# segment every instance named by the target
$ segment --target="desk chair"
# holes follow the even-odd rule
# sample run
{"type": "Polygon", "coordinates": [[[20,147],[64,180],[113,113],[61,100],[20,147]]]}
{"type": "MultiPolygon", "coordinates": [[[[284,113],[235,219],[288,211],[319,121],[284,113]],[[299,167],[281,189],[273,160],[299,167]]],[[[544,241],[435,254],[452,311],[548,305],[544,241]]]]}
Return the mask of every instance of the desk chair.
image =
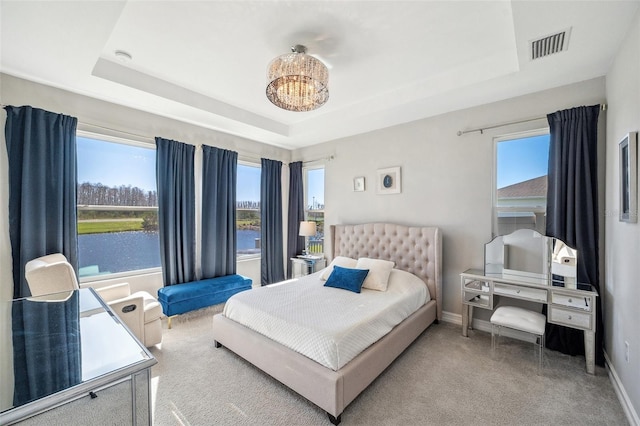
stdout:
{"type": "Polygon", "coordinates": [[[534,343],[538,348],[539,352],[538,373],[539,375],[543,366],[544,342],[544,338],[546,322],[546,317],[542,314],[518,307],[512,306],[500,306],[494,312],[490,320],[492,327],[492,353],[495,353],[495,349],[497,344],[497,339],[500,335],[501,328],[504,327],[532,334],[536,336],[536,342],[534,343]]]}
{"type": "MultiPolygon", "coordinates": [[[[146,347],[151,347],[161,342],[162,338],[161,318],[162,310],[159,302],[146,292],[141,291],[131,294],[128,282],[96,289],[98,293],[131,331],[146,347]]],[[[32,297],[79,289],[79,285],[73,268],[64,255],[57,253],[40,257],[27,262],[25,266],[25,275],[32,297]]]]}

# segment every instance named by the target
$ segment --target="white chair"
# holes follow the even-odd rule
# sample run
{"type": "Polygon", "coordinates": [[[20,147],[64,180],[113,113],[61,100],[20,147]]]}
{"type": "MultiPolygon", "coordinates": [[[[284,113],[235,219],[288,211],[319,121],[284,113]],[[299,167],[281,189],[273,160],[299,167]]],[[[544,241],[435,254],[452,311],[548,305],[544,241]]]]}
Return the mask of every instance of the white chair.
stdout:
{"type": "MultiPolygon", "coordinates": [[[[121,283],[96,289],[96,291],[118,316],[121,320],[142,343],[147,347],[160,343],[162,339],[162,332],[161,323],[162,309],[160,303],[147,292],[141,291],[131,294],[129,283],[121,283]]],[[[58,253],[37,258],[26,263],[25,268],[25,276],[32,296],[38,296],[78,289],[79,287],[75,272],[64,255],[58,253]]]]}
{"type": "Polygon", "coordinates": [[[75,272],[64,255],[57,253],[37,258],[26,263],[25,268],[25,276],[32,296],[40,296],[67,291],[79,289],[76,277],[75,272]]]}
{"type": "Polygon", "coordinates": [[[532,334],[536,336],[536,340],[534,343],[538,348],[539,352],[538,373],[541,372],[543,365],[544,343],[544,338],[546,322],[546,318],[543,314],[519,307],[511,306],[500,306],[493,313],[490,320],[492,327],[491,335],[492,337],[492,353],[495,353],[497,342],[497,338],[499,338],[502,326],[504,327],[532,334]]]}
{"type": "Polygon", "coordinates": [[[121,318],[130,329],[147,348],[162,342],[162,328],[161,324],[162,308],[159,302],[148,293],[144,291],[139,291],[131,293],[129,283],[120,283],[95,289],[97,292],[121,318]],[[136,307],[143,307],[143,315],[139,314],[140,310],[136,307]],[[136,309],[132,310],[130,305],[135,302],[136,309]]]}

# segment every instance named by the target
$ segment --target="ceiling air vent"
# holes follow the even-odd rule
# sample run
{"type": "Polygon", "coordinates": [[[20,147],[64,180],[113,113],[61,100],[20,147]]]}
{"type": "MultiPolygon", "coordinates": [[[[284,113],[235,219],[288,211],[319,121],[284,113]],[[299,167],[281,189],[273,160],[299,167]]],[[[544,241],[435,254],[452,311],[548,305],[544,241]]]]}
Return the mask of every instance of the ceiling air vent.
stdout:
{"type": "Polygon", "coordinates": [[[570,32],[570,28],[560,32],[538,39],[530,41],[530,46],[531,60],[533,60],[548,56],[552,54],[567,50],[568,46],[570,32]]]}

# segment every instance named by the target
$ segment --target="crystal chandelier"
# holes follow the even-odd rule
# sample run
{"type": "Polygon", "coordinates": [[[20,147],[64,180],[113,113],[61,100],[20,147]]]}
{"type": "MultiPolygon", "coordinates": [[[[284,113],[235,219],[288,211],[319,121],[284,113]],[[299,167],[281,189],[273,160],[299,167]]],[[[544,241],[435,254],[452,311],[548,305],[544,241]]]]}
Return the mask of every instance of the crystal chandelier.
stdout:
{"type": "Polygon", "coordinates": [[[301,45],[291,46],[292,53],[284,54],[272,60],[268,67],[266,95],[269,100],[278,107],[291,111],[310,111],[320,107],[329,99],[328,86],[328,68],[319,60],[306,54],[306,47],[301,45]]]}

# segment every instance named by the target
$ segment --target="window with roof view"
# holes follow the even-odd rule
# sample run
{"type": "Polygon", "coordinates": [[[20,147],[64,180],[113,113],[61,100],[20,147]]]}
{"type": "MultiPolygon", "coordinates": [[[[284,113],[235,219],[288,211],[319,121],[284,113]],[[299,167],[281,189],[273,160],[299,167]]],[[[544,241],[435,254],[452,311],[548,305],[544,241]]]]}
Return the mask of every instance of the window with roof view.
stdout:
{"type": "Polygon", "coordinates": [[[496,139],[496,183],[494,197],[494,207],[493,232],[494,236],[508,234],[518,229],[533,229],[544,235],[545,231],[545,224],[549,143],[549,135],[547,130],[518,137],[508,137],[496,139]]]}
{"type": "Polygon", "coordinates": [[[133,142],[108,140],[102,137],[87,137],[77,136],[77,185],[79,277],[86,277],[161,267],[159,245],[157,196],[155,171],[156,153],[153,145],[146,146],[133,142]]]}

